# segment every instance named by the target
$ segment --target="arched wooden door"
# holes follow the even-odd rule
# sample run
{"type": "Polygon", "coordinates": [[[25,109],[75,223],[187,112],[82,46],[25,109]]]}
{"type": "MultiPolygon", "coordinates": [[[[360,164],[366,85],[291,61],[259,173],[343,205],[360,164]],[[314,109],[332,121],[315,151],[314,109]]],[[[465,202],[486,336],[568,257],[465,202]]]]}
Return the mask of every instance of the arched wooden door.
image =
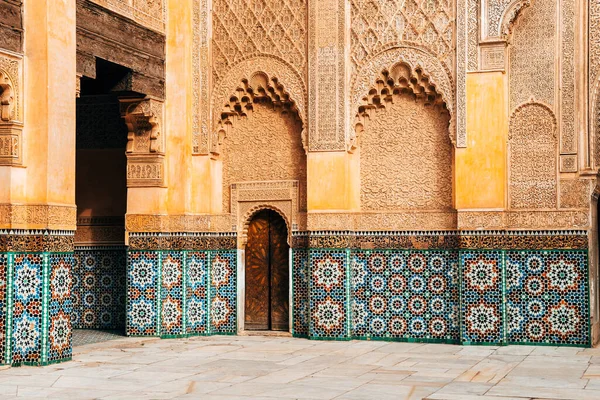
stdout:
{"type": "Polygon", "coordinates": [[[245,330],[270,330],[285,331],[289,330],[289,246],[287,242],[287,225],[281,216],[272,210],[262,210],[254,216],[249,225],[245,261],[245,330]]]}

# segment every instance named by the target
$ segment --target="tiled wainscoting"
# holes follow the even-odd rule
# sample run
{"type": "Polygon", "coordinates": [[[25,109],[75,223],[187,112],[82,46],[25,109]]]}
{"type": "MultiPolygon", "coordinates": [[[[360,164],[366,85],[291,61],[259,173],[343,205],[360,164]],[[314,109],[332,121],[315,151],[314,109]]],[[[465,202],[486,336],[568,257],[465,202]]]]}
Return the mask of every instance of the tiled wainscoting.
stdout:
{"type": "Polygon", "coordinates": [[[2,310],[0,314],[0,364],[25,365],[44,365],[70,359],[72,354],[71,347],[72,336],[70,318],[72,310],[72,294],[73,232],[33,233],[27,232],[11,233],[11,236],[3,235],[0,239],[2,250],[0,254],[0,306],[2,310]]]}
{"type": "Polygon", "coordinates": [[[235,334],[237,330],[236,294],[237,255],[235,235],[218,236],[192,235],[183,237],[167,237],[155,238],[145,235],[133,236],[130,240],[133,250],[129,250],[128,259],[127,286],[127,334],[135,336],[179,337],[190,335],[223,334],[235,334]],[[159,250],[175,247],[179,250],[159,250]]]}
{"type": "Polygon", "coordinates": [[[76,246],[74,256],[75,262],[73,270],[73,310],[71,314],[73,329],[125,329],[126,275],[127,252],[125,246],[76,246]]]}
{"type": "Polygon", "coordinates": [[[537,344],[590,346],[588,256],[588,239],[585,232],[464,233],[364,233],[338,233],[295,234],[293,246],[293,334],[313,338],[342,339],[359,338],[473,344],[537,344]]]}

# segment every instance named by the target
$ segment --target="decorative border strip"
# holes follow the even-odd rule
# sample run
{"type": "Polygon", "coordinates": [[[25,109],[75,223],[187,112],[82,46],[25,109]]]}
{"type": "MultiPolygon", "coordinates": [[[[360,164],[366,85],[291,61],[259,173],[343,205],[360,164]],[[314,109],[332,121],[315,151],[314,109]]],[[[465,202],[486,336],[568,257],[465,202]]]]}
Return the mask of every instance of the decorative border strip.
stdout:
{"type": "Polygon", "coordinates": [[[419,231],[415,232],[405,231],[381,232],[318,231],[292,235],[292,248],[320,248],[341,249],[345,248],[360,249],[494,249],[502,250],[538,249],[587,249],[589,245],[589,239],[586,231],[580,230],[554,231],[419,231]]]}
{"type": "Polygon", "coordinates": [[[129,238],[129,244],[130,250],[203,250],[226,249],[237,249],[237,233],[176,233],[158,234],[132,233],[129,238]]]}

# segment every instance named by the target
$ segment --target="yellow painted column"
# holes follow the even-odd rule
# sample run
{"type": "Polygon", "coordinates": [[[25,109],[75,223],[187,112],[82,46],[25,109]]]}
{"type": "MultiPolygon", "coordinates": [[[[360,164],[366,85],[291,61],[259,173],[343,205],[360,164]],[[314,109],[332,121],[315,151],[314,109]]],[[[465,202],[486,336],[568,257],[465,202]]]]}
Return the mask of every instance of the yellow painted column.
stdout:
{"type": "Polygon", "coordinates": [[[166,157],[168,192],[168,203],[167,207],[169,214],[183,214],[190,208],[190,180],[192,169],[191,157],[192,149],[192,127],[193,82],[192,70],[193,32],[192,16],[194,4],[193,0],[169,0],[167,4],[166,55],[166,82],[168,86],[165,103],[166,113],[166,157]]]}
{"type": "Polygon", "coordinates": [[[18,221],[11,224],[13,228],[32,229],[75,229],[75,153],[76,47],[75,2],[68,0],[48,0],[43,2],[31,1],[24,2],[23,22],[25,31],[24,54],[24,92],[23,168],[16,168],[13,175],[10,199],[13,205],[20,208],[18,221]]]}
{"type": "Polygon", "coordinates": [[[508,135],[506,81],[506,75],[501,72],[479,72],[467,74],[467,147],[456,149],[455,157],[455,194],[456,210],[462,211],[502,210],[506,208],[507,178],[507,139],[508,135]]]}

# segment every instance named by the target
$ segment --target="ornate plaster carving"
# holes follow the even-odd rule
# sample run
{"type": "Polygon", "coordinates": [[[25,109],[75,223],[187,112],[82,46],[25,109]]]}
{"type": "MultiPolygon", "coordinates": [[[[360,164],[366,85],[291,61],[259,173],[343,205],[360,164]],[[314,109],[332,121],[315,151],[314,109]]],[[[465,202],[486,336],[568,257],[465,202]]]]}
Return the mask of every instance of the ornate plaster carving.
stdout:
{"type": "Polygon", "coordinates": [[[437,93],[435,83],[430,82],[430,77],[420,69],[412,70],[411,66],[402,62],[393,65],[388,69],[382,70],[378,75],[373,86],[369,90],[367,95],[363,98],[355,118],[355,127],[354,131],[355,135],[350,135],[349,147],[349,151],[353,151],[356,147],[358,137],[361,132],[365,130],[374,110],[380,108],[384,108],[394,102],[394,99],[401,95],[409,95],[414,97],[417,101],[422,102],[424,106],[430,106],[434,108],[444,115],[448,115],[447,107],[441,94],[437,93]]]}
{"type": "MultiPolygon", "coordinates": [[[[425,94],[421,91],[421,96],[412,94],[408,88],[405,93],[390,90],[385,99],[372,111],[367,129],[360,139],[361,210],[398,210],[414,211],[418,210],[447,211],[452,209],[452,145],[448,137],[448,115],[439,96],[432,90],[425,94]]],[[[415,84],[420,80],[408,77],[415,84]]],[[[407,71],[403,70],[400,77],[407,71]]],[[[392,74],[399,72],[392,70],[392,74]]]]}
{"type": "Polygon", "coordinates": [[[453,48],[454,26],[452,22],[454,18],[453,2],[449,1],[434,2],[424,0],[392,1],[376,1],[350,0],[351,14],[351,56],[354,66],[359,67],[372,56],[388,48],[391,43],[399,43],[412,44],[425,47],[430,51],[445,65],[448,70],[453,70],[453,61],[454,55],[453,48]]]}
{"type": "Polygon", "coordinates": [[[410,230],[414,231],[425,230],[437,230],[439,229],[450,230],[456,229],[456,212],[452,211],[445,212],[429,211],[406,211],[401,212],[387,211],[367,211],[369,212],[353,213],[313,212],[308,213],[307,229],[314,231],[399,231],[410,230]]]}
{"type": "MultiPolygon", "coordinates": [[[[270,99],[275,105],[279,104],[290,109],[293,113],[297,114],[304,128],[306,125],[306,113],[307,95],[306,88],[300,75],[289,65],[283,60],[273,56],[259,56],[242,61],[228,71],[212,94],[211,107],[214,113],[213,120],[214,132],[208,140],[211,152],[219,152],[220,142],[228,132],[227,119],[232,116],[243,116],[244,112],[241,106],[252,105],[255,99],[270,99]],[[223,113],[226,117],[223,122],[223,113]]],[[[201,138],[200,143],[206,140],[201,138]]]]}
{"type": "MultiPolygon", "coordinates": [[[[238,121],[236,128],[223,142],[222,160],[223,164],[223,208],[226,212],[231,208],[231,213],[235,215],[238,204],[231,196],[237,195],[239,187],[246,187],[254,185],[246,182],[285,181],[297,181],[298,200],[295,205],[304,210],[306,206],[306,155],[302,146],[301,137],[302,126],[298,120],[288,115],[283,115],[269,103],[261,104],[254,104],[253,112],[248,112],[242,120],[238,121]]],[[[276,183],[266,184],[263,194],[274,193],[273,188],[267,190],[268,186],[276,183]]],[[[244,191],[241,195],[246,196],[250,193],[262,193],[244,191]]],[[[267,198],[259,200],[273,200],[273,198],[267,198]]],[[[239,226],[239,221],[231,224],[239,226]]]]}
{"type": "Polygon", "coordinates": [[[519,105],[526,102],[533,96],[538,101],[554,107],[555,103],[556,83],[556,64],[555,60],[556,48],[556,0],[535,0],[534,4],[519,18],[518,26],[512,34],[509,63],[510,67],[509,80],[510,108],[514,109],[519,105]]]}
{"type": "Polygon", "coordinates": [[[213,54],[214,66],[213,71],[215,84],[221,81],[236,64],[249,57],[260,55],[271,55],[281,59],[293,67],[295,72],[303,74],[306,70],[306,1],[288,0],[273,1],[259,0],[253,2],[225,0],[213,0],[213,54]]]}
{"type": "MultiPolygon", "coordinates": [[[[533,0],[513,0],[509,2],[505,0],[497,0],[490,3],[501,5],[506,5],[500,17],[499,24],[495,25],[497,14],[494,15],[493,24],[491,23],[488,25],[490,29],[489,36],[504,37],[508,36],[512,33],[513,27],[522,11],[530,6],[533,0]]],[[[495,8],[494,13],[501,9],[495,8]]]]}
{"type": "MultiPolygon", "coordinates": [[[[456,131],[454,108],[455,100],[452,79],[452,75],[437,58],[420,48],[400,46],[391,48],[376,55],[371,59],[365,62],[355,75],[351,84],[351,110],[357,110],[364,102],[365,97],[372,88],[376,86],[383,70],[391,71],[394,66],[405,64],[412,71],[419,71],[426,76],[428,85],[435,87],[435,91],[446,106],[450,115],[449,131],[451,140],[454,144],[456,131]]],[[[353,145],[353,138],[349,137],[347,145],[350,149],[353,145]]]]}
{"type": "MultiPolygon", "coordinates": [[[[237,121],[248,116],[248,113],[253,111],[256,103],[265,103],[279,110],[284,114],[289,114],[300,118],[300,112],[295,102],[277,78],[271,78],[266,74],[262,72],[257,72],[251,75],[249,79],[243,79],[222,109],[215,133],[212,138],[211,153],[214,156],[218,156],[224,139],[234,127],[237,121]]],[[[304,127],[301,136],[303,148],[307,150],[307,140],[304,127]]]]}
{"type": "Polygon", "coordinates": [[[120,99],[122,117],[127,125],[128,133],[126,151],[128,161],[127,170],[127,187],[148,187],[164,185],[164,138],[161,133],[163,116],[163,103],[152,99],[120,99]]]}
{"type": "MultiPolygon", "coordinates": [[[[466,134],[463,118],[466,73],[467,47],[467,6],[465,0],[458,0],[455,11],[454,2],[447,1],[439,2],[420,0],[396,1],[392,0],[383,2],[373,1],[351,0],[351,57],[353,64],[352,82],[364,77],[375,58],[386,52],[404,48],[406,52],[413,52],[418,49],[422,51],[422,55],[437,60],[436,68],[443,72],[450,86],[442,91],[452,116],[451,129],[452,141],[459,147],[466,147],[466,134]],[[452,41],[456,35],[456,46],[452,41]],[[454,94],[457,90],[456,104],[454,94]],[[456,24],[451,23],[456,18],[456,24]]],[[[427,72],[441,85],[441,80],[431,68],[422,68],[427,72]]],[[[352,84],[352,97],[354,100],[356,85],[352,84]]],[[[380,70],[384,65],[378,65],[374,68],[380,70]]]]}
{"type": "Polygon", "coordinates": [[[464,230],[499,229],[583,229],[589,228],[590,224],[590,218],[589,211],[585,210],[522,210],[500,211],[487,210],[482,212],[472,211],[460,211],[458,214],[458,228],[464,230]]]}
{"type": "Polygon", "coordinates": [[[0,228],[5,229],[33,229],[76,230],[76,218],[77,210],[75,206],[65,206],[41,204],[0,204],[0,228]]]}
{"type": "Polygon", "coordinates": [[[0,165],[20,165],[22,161],[22,147],[21,142],[22,140],[21,105],[20,95],[21,97],[20,75],[21,67],[20,60],[16,59],[0,54],[0,165]]]}
{"type": "MultiPolygon", "coordinates": [[[[478,47],[480,39],[480,6],[481,0],[466,0],[467,28],[467,69],[470,71],[476,71],[479,66],[479,56],[478,47]]],[[[461,14],[461,8],[457,6],[457,19],[462,17],[461,14]]],[[[461,38],[457,33],[457,47],[461,38]]],[[[457,74],[462,71],[457,70],[457,74]]]]}
{"type": "Polygon", "coordinates": [[[592,149],[591,154],[594,161],[595,168],[600,167],[600,76],[595,83],[591,85],[590,92],[590,133],[592,149]]]}
{"type": "Polygon", "coordinates": [[[310,110],[309,129],[309,151],[342,151],[346,150],[348,114],[346,104],[348,97],[348,87],[347,80],[348,62],[346,54],[347,36],[347,0],[322,0],[309,2],[308,29],[309,34],[308,45],[308,59],[310,79],[308,80],[310,96],[309,103],[310,110]]]}
{"type": "Polygon", "coordinates": [[[193,154],[209,154],[209,134],[211,126],[211,118],[210,97],[212,81],[212,75],[211,66],[212,60],[209,45],[210,41],[209,34],[212,22],[211,13],[209,7],[209,0],[194,0],[193,7],[193,47],[194,49],[192,63],[193,91],[193,137],[192,146],[193,154]]]}
{"type": "Polygon", "coordinates": [[[531,99],[530,102],[520,105],[512,114],[509,125],[509,191],[509,205],[511,209],[555,209],[557,205],[557,141],[556,132],[557,122],[552,109],[548,106],[531,99]]]}

